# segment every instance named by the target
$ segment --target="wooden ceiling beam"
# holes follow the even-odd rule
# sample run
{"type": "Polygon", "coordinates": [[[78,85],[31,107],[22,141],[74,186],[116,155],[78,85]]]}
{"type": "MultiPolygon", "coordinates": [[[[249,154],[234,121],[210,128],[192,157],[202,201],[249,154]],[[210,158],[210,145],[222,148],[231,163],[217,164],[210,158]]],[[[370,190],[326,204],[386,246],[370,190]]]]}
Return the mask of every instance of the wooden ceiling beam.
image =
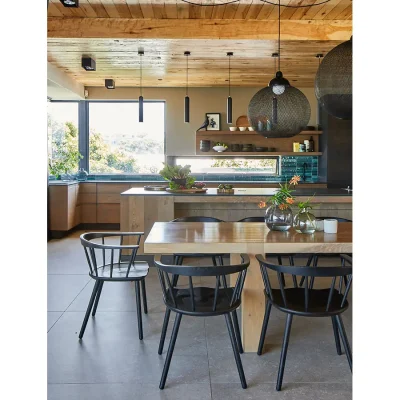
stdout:
{"type": "MultiPolygon", "coordinates": [[[[48,38],[78,38],[145,39],[253,39],[276,40],[278,31],[278,20],[249,20],[199,19],[139,19],[117,18],[92,18],[48,17],[48,38]]],[[[352,34],[352,20],[281,20],[281,40],[317,40],[322,41],[331,40],[344,41],[349,39],[352,34]]]]}

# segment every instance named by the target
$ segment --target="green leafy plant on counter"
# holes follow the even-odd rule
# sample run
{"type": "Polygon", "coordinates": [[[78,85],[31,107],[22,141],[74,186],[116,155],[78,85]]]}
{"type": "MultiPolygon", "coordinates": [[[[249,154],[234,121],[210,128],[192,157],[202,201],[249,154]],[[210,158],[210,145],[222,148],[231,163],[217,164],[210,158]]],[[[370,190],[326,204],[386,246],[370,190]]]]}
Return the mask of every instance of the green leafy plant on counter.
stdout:
{"type": "Polygon", "coordinates": [[[222,142],[218,142],[214,143],[214,146],[222,146],[226,148],[228,148],[228,145],[222,142]]]}
{"type": "Polygon", "coordinates": [[[159,173],[163,178],[169,182],[170,189],[177,190],[175,189],[192,188],[196,180],[196,178],[190,175],[191,171],[191,165],[186,165],[182,167],[181,165],[172,166],[164,163],[164,167],[159,173]]]}

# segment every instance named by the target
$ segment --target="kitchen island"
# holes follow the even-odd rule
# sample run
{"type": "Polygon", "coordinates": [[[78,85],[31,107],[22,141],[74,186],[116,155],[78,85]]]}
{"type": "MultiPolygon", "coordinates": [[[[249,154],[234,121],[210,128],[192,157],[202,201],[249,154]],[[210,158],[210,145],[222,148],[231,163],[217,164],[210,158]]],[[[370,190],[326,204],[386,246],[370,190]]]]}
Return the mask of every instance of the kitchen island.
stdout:
{"type": "MultiPolygon", "coordinates": [[[[246,217],[265,215],[265,210],[257,208],[260,201],[267,201],[275,192],[275,188],[235,188],[233,194],[219,194],[216,188],[209,188],[206,193],[172,193],[164,191],[147,191],[142,188],[133,188],[121,193],[120,226],[121,231],[143,231],[146,239],[155,222],[167,222],[183,216],[206,216],[218,218],[227,221],[234,222],[246,217]]],[[[326,216],[352,219],[352,192],[341,189],[313,188],[299,188],[293,193],[297,201],[304,201],[313,196],[312,202],[318,204],[312,212],[317,216],[326,216]]],[[[144,254],[142,241],[138,254],[144,254]]],[[[293,212],[298,212],[295,207],[293,212]]]]}

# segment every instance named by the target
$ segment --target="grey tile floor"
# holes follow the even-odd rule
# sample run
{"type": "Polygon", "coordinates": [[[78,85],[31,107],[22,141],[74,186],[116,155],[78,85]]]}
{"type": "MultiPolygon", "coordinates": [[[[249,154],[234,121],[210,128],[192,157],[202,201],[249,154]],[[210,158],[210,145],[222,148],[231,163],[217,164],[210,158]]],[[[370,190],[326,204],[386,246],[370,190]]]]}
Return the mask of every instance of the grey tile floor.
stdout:
{"type": "MultiPolygon", "coordinates": [[[[351,375],[345,355],[337,356],[330,319],[294,317],[282,390],[276,393],[275,388],[285,316],[273,309],[271,315],[263,357],[250,353],[241,355],[248,386],[245,391],[241,387],[225,323],[224,317],[203,318],[183,317],[165,389],[161,392],[158,387],[167,346],[161,356],[157,355],[158,344],[165,310],[156,271],[152,268],[146,281],[149,313],[143,316],[144,341],[138,341],[135,298],[133,288],[129,283],[105,283],[95,319],[90,317],[83,341],[78,341],[78,335],[94,282],[89,277],[85,256],[79,241],[79,231],[65,238],[48,242],[48,400],[115,400],[168,399],[203,400],[244,399],[297,400],[350,400],[352,395],[351,375]]],[[[350,341],[352,330],[351,309],[342,316],[350,341]]],[[[334,265],[334,259],[324,259],[322,263],[334,265]]],[[[174,324],[170,323],[167,342],[174,324]]]]}

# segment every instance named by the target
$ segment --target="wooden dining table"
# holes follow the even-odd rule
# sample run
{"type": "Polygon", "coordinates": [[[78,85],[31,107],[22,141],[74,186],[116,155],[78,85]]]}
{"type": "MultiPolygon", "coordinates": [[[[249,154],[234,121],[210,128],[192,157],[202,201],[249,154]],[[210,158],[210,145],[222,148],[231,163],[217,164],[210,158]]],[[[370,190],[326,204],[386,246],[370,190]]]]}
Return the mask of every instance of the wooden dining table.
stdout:
{"type": "Polygon", "coordinates": [[[298,233],[292,228],[287,232],[270,231],[264,223],[246,223],[234,222],[212,223],[188,222],[155,222],[144,244],[144,251],[148,254],[198,253],[225,253],[230,254],[231,264],[240,264],[240,253],[249,254],[250,262],[242,294],[241,317],[241,324],[243,347],[245,352],[257,352],[258,343],[265,309],[265,300],[263,283],[258,262],[255,257],[256,254],[283,253],[352,253],[352,222],[338,222],[338,231],[334,234],[319,232],[311,234],[298,233]]]}

